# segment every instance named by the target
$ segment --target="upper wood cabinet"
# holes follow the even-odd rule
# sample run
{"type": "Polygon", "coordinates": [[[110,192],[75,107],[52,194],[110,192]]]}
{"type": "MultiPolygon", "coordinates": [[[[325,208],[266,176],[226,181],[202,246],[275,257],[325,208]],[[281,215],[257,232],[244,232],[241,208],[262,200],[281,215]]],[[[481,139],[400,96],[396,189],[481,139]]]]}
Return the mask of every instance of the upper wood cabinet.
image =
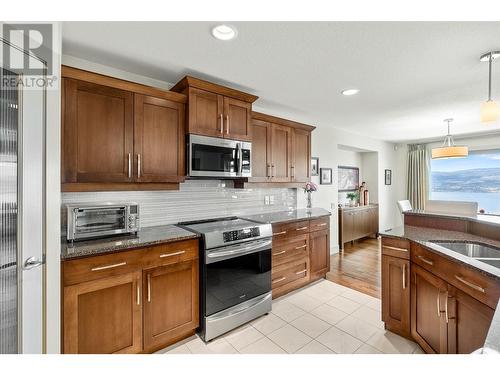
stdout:
{"type": "Polygon", "coordinates": [[[175,92],[179,92],[188,96],[187,125],[187,133],[246,141],[251,141],[251,116],[252,104],[258,97],[240,91],[215,84],[196,78],[190,76],[186,76],[174,86],[171,90],[175,92]]]}
{"type": "Polygon", "coordinates": [[[311,133],[315,128],[311,126],[295,122],[256,112],[252,112],[252,175],[251,182],[299,183],[310,181],[311,141],[311,133]]]}
{"type": "Polygon", "coordinates": [[[136,182],[180,182],[184,180],[185,163],[184,120],[184,108],[183,104],[145,95],[135,94],[134,146],[135,161],[134,159],[136,182]]]}
{"type": "Polygon", "coordinates": [[[161,90],[81,70],[63,66],[62,75],[62,191],[78,191],[152,189],[167,189],[176,188],[178,183],[184,180],[185,172],[184,120],[186,96],[180,94],[161,90]]]}

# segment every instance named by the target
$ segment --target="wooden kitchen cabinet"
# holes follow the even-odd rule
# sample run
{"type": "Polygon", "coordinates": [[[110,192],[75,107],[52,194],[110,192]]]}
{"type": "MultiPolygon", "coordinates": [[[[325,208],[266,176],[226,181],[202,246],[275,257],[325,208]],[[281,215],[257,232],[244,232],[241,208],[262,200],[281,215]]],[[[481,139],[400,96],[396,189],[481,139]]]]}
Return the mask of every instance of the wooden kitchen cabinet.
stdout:
{"type": "Polygon", "coordinates": [[[168,345],[198,327],[199,322],[198,293],[198,285],[199,269],[197,259],[183,262],[144,270],[143,280],[145,301],[144,306],[144,350],[150,352],[168,345]]]}
{"type": "Polygon", "coordinates": [[[62,191],[73,191],[129,190],[176,189],[185,177],[184,117],[186,97],[177,93],[161,90],[69,67],[62,66],[62,191]]]}
{"type": "Polygon", "coordinates": [[[284,184],[282,183],[296,184],[292,186],[300,187],[299,183],[310,181],[311,141],[311,133],[315,128],[311,126],[257,112],[252,112],[252,176],[248,181],[284,184]]]}
{"type": "Polygon", "coordinates": [[[219,85],[190,76],[186,76],[173,87],[171,91],[182,93],[188,96],[187,123],[187,133],[193,134],[246,141],[250,141],[252,137],[251,116],[252,104],[258,97],[244,92],[219,85]]]}
{"type": "Polygon", "coordinates": [[[448,329],[445,316],[445,308],[447,301],[447,283],[417,265],[412,264],[411,271],[411,330],[412,336],[423,349],[428,353],[447,353],[448,349],[448,329]]]}
{"type": "Polygon", "coordinates": [[[129,170],[129,162],[133,154],[133,135],[134,129],[133,106],[133,93],[123,90],[83,81],[65,78],[62,83],[63,91],[62,121],[63,125],[62,137],[63,141],[62,154],[62,183],[86,183],[129,182],[133,181],[133,177],[129,170]]]}
{"type": "Polygon", "coordinates": [[[447,306],[445,308],[445,314],[448,313],[448,353],[455,354],[469,354],[483,346],[494,315],[494,310],[460,290],[448,284],[447,306]]]}
{"type": "Polygon", "coordinates": [[[330,242],[329,229],[326,229],[318,231],[312,232],[309,235],[309,247],[310,269],[311,280],[319,279],[325,276],[325,275],[330,269],[330,242]]]}
{"type": "Polygon", "coordinates": [[[185,168],[185,152],[184,105],[180,103],[145,95],[135,94],[134,148],[134,174],[136,182],[184,182],[185,168]]]}
{"type": "Polygon", "coordinates": [[[139,353],[142,349],[142,312],[141,289],[141,272],[131,272],[116,276],[85,282],[78,284],[64,287],[63,292],[64,309],[63,330],[63,351],[67,354],[139,353]]]}
{"type": "Polygon", "coordinates": [[[382,286],[382,319],[385,323],[386,328],[403,336],[410,337],[410,260],[391,256],[382,255],[381,260],[382,278],[381,282],[382,286]]]}

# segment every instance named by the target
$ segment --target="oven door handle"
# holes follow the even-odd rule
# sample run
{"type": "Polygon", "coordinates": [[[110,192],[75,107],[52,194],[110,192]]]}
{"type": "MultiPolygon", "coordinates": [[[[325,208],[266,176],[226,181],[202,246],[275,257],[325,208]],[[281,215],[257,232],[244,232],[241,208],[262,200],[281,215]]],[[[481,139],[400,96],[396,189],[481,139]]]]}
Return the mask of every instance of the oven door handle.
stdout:
{"type": "Polygon", "coordinates": [[[261,240],[256,243],[251,244],[245,243],[227,247],[226,248],[213,251],[208,251],[206,254],[206,263],[208,264],[213,263],[227,259],[234,258],[239,256],[253,253],[268,249],[271,249],[272,239],[265,240],[261,240]]]}
{"type": "Polygon", "coordinates": [[[240,176],[242,175],[243,159],[243,155],[242,144],[240,143],[237,144],[238,163],[238,175],[240,176]]]}

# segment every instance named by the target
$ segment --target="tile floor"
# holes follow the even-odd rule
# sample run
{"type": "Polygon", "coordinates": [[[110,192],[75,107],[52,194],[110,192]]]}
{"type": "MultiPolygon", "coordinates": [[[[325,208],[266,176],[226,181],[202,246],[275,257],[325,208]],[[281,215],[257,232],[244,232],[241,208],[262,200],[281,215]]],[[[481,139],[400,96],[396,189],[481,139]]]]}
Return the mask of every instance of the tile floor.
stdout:
{"type": "Polygon", "coordinates": [[[198,336],[193,336],[157,353],[178,354],[231,354],[235,353],[254,354],[285,354],[289,353],[306,354],[379,354],[388,353],[418,354],[423,353],[418,344],[385,330],[381,318],[380,300],[329,281],[323,280],[273,301],[272,312],[206,344],[198,336]]]}

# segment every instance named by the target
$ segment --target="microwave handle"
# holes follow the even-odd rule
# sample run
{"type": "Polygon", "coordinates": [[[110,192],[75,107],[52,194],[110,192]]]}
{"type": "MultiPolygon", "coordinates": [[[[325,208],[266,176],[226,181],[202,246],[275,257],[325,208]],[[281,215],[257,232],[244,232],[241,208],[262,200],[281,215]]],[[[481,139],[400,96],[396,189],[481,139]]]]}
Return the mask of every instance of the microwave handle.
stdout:
{"type": "Polygon", "coordinates": [[[238,175],[240,175],[242,174],[243,158],[242,144],[241,143],[237,143],[237,155],[238,161],[237,159],[238,171],[238,175]]]}

